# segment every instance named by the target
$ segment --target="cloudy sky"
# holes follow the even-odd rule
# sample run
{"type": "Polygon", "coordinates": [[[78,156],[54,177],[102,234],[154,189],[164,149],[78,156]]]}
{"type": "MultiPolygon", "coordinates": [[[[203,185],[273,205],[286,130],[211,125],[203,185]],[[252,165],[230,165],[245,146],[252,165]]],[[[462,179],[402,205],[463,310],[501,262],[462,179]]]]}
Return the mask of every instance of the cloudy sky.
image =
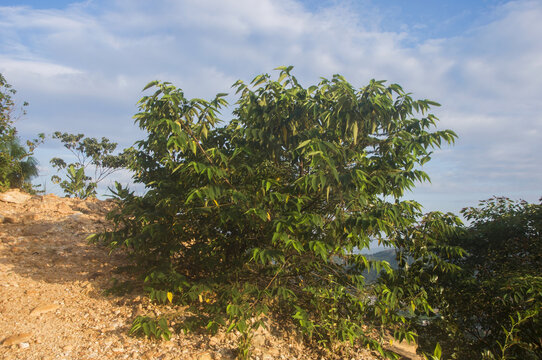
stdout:
{"type": "MultiPolygon", "coordinates": [[[[455,146],[437,151],[425,169],[432,178],[432,184],[422,184],[409,196],[421,202],[427,210],[457,211],[496,194],[536,202],[542,195],[542,1],[456,0],[351,0],[161,0],[149,1],[127,0],[50,1],[0,0],[0,71],[18,91],[18,99],[29,101],[28,114],[16,124],[20,135],[27,139],[40,132],[50,133],[59,130],[98,137],[105,136],[125,147],[142,136],[132,122],[143,85],[154,79],[167,80],[184,89],[187,96],[209,98],[219,92],[228,92],[237,79],[249,80],[280,65],[295,65],[294,73],[306,87],[337,72],[357,87],[361,87],[373,78],[399,83],[416,98],[429,98],[443,105],[434,111],[441,120],[439,127],[452,129],[460,136],[455,146]]],[[[55,140],[48,140],[36,152],[42,171],[38,183],[47,182],[48,191],[59,191],[48,180],[54,172],[47,165],[50,157],[67,155],[55,140]]]]}

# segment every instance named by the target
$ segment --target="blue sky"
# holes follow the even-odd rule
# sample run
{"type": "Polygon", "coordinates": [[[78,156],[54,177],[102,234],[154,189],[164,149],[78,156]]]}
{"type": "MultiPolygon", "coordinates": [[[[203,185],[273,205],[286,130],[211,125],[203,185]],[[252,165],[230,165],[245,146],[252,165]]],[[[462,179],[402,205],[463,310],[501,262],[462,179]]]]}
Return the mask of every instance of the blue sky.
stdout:
{"type": "MultiPolygon", "coordinates": [[[[294,74],[307,86],[335,73],[341,74],[359,88],[373,78],[399,83],[415,97],[432,99],[443,105],[434,111],[441,120],[439,127],[452,129],[460,135],[456,145],[436,151],[431,162],[424,168],[432,178],[432,184],[422,184],[409,196],[421,202],[427,210],[457,211],[496,194],[536,201],[542,196],[542,103],[539,99],[542,89],[542,2],[529,0],[415,1],[393,0],[380,1],[300,0],[169,0],[145,1],[131,0],[91,1],[0,1],[0,71],[17,90],[20,101],[27,100],[30,104],[27,115],[16,124],[21,136],[28,139],[40,131],[49,134],[57,130],[108,137],[122,146],[129,146],[142,135],[132,123],[143,85],[154,79],[168,80],[183,88],[188,96],[209,98],[219,92],[227,92],[237,79],[249,80],[280,65],[295,65],[294,74]]],[[[52,156],[68,156],[58,144],[49,139],[36,153],[41,165],[41,184],[54,174],[47,163],[52,156]]],[[[48,191],[59,191],[47,180],[48,191]]],[[[125,173],[118,179],[129,181],[125,173]]]]}

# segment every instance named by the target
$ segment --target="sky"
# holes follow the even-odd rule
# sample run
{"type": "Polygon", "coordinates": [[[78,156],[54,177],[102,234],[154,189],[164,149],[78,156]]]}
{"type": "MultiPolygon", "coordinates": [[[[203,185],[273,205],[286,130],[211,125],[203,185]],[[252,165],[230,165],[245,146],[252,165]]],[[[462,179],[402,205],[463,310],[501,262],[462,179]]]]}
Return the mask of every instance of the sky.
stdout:
{"type": "MultiPolygon", "coordinates": [[[[440,118],[439,129],[453,129],[459,136],[454,146],[444,146],[423,169],[430,175],[432,182],[420,184],[407,197],[419,201],[426,211],[457,211],[492,196],[503,196],[535,202],[542,196],[542,42],[542,1],[468,0],[443,1],[423,0],[257,0],[155,0],[21,1],[0,0],[0,71],[18,92],[17,100],[29,102],[28,113],[15,124],[23,140],[42,132],[49,135],[58,130],[96,137],[107,137],[124,149],[143,136],[133,122],[142,88],[154,79],[169,81],[182,88],[187,96],[209,98],[220,92],[231,92],[231,86],[238,78],[247,82],[260,73],[272,73],[277,66],[294,65],[293,73],[307,87],[338,72],[359,89],[372,78],[399,84],[415,98],[427,98],[443,104],[433,112],[440,118]]],[[[69,154],[56,140],[49,139],[35,151],[40,164],[40,175],[34,182],[47,185],[47,192],[62,192],[49,181],[54,172],[48,163],[55,155],[69,159],[69,154]]],[[[128,174],[118,174],[117,180],[129,182],[128,174]]],[[[103,190],[114,178],[104,182],[103,190]]]]}

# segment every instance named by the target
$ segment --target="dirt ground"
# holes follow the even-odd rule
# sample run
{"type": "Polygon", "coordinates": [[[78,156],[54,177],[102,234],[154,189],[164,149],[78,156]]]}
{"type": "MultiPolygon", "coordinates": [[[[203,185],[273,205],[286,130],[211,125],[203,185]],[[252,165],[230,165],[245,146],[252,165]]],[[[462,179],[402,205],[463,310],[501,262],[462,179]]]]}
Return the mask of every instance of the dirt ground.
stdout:
{"type": "MultiPolygon", "coordinates": [[[[106,290],[111,288],[113,276],[123,280],[116,270],[128,262],[122,255],[108,255],[108,250],[86,242],[87,235],[103,230],[106,225],[105,215],[114,204],[108,201],[61,198],[54,195],[32,196],[14,191],[0,194],[0,343],[0,359],[37,359],[42,360],[65,359],[197,359],[201,360],[234,359],[236,346],[235,335],[220,333],[214,336],[203,334],[173,334],[171,341],[159,341],[127,335],[133,320],[138,315],[158,315],[174,310],[166,306],[157,306],[149,302],[143,293],[134,292],[123,296],[108,295],[106,290]]],[[[290,334],[274,332],[264,329],[254,337],[254,359],[315,359],[323,357],[305,348],[290,334]]],[[[378,359],[375,355],[363,350],[352,359],[378,359]]]]}

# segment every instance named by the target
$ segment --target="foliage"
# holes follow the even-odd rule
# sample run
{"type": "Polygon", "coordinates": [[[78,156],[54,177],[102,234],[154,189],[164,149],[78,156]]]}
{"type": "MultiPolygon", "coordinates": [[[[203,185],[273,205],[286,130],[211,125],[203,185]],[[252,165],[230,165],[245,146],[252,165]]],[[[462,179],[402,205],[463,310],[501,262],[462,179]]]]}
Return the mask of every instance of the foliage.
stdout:
{"type": "Polygon", "coordinates": [[[129,156],[124,152],[117,155],[113,155],[118,143],[112,143],[109,139],[102,137],[101,141],[95,138],[84,137],[84,134],[76,134],[62,133],[57,131],[53,134],[53,138],[61,141],[64,145],[75,157],[75,162],[67,164],[62,158],[53,158],[50,162],[57,171],[66,170],[66,178],[64,181],[57,175],[52,176],[51,180],[62,188],[67,196],[77,197],[83,199],[90,197],[95,197],[98,184],[108,176],[125,166],[129,156]],[[94,168],[94,177],[87,176],[85,172],[90,167],[94,168]]]}
{"type": "Polygon", "coordinates": [[[21,144],[21,140],[17,135],[17,131],[14,125],[15,121],[26,114],[25,108],[29,104],[25,102],[19,109],[13,98],[17,91],[6,81],[4,76],[0,73],[0,191],[10,188],[23,188],[28,191],[32,191],[32,187],[30,183],[31,178],[37,176],[38,172],[36,159],[32,157],[35,147],[43,141],[44,135],[40,134],[37,139],[31,141],[27,141],[26,147],[21,144]]]}
{"type": "MultiPolygon", "coordinates": [[[[540,271],[542,267],[542,204],[530,204],[524,201],[516,202],[504,197],[496,197],[481,202],[479,207],[464,208],[461,212],[472,224],[450,238],[450,243],[465,249],[470,255],[452,261],[463,270],[454,276],[444,276],[438,279],[442,291],[434,296],[439,302],[440,318],[435,324],[443,337],[454,341],[441,342],[445,353],[452,358],[540,359],[542,355],[542,277],[540,271]]],[[[435,327],[429,327],[428,332],[435,336],[435,327]]]]}
{"type": "Polygon", "coordinates": [[[153,337],[158,339],[170,340],[171,333],[168,327],[166,319],[162,318],[157,321],[149,317],[137,316],[131,328],[129,333],[132,335],[144,335],[149,337],[153,337]]]}
{"type": "Polygon", "coordinates": [[[306,89],[290,74],[292,67],[282,67],[277,81],[267,75],[258,75],[248,86],[240,80],[233,85],[239,95],[232,122],[219,127],[218,111],[225,105],[224,94],[219,94],[211,101],[185,98],[184,92],[169,83],[151,82],[145,89],[154,88],[154,93],[141,99],[136,121],[149,135],[137,143],[131,168],[135,182],[146,184],[147,192],[141,197],[117,184],[115,194],[120,200],[120,208],[109,216],[116,225],[116,230],[100,234],[93,238],[114,248],[123,247],[130,251],[137,264],[148,271],[146,283],[156,300],[165,301],[170,293],[172,303],[187,305],[205,321],[208,329],[214,331],[221,326],[240,333],[239,357],[249,357],[251,331],[266,323],[262,320],[271,314],[285,323],[296,324],[308,342],[327,348],[344,341],[360,343],[388,356],[393,355],[382,348],[382,339],[369,336],[372,328],[383,334],[390,325],[396,338],[414,340],[410,319],[424,313],[431,313],[425,290],[415,283],[392,287],[382,283],[369,287],[361,273],[366,269],[385,270],[392,279],[395,273],[386,262],[369,260],[358,252],[376,241],[393,247],[400,240],[405,251],[416,250],[416,258],[432,258],[432,266],[447,270],[449,266],[433,250],[439,247],[430,234],[448,229],[457,219],[433,213],[407,240],[403,235],[416,224],[420,214],[420,204],[400,199],[416,182],[429,180],[427,174],[417,168],[430,159],[431,149],[453,141],[456,135],[450,130],[430,132],[438,119],[427,111],[437,103],[427,100],[414,100],[397,85],[372,80],[367,86],[357,90],[338,74],[306,89]]]}
{"type": "Polygon", "coordinates": [[[439,360],[441,359],[442,351],[441,347],[439,343],[437,343],[434,350],[433,354],[428,355],[424,355],[424,358],[427,360],[439,360]]]}

